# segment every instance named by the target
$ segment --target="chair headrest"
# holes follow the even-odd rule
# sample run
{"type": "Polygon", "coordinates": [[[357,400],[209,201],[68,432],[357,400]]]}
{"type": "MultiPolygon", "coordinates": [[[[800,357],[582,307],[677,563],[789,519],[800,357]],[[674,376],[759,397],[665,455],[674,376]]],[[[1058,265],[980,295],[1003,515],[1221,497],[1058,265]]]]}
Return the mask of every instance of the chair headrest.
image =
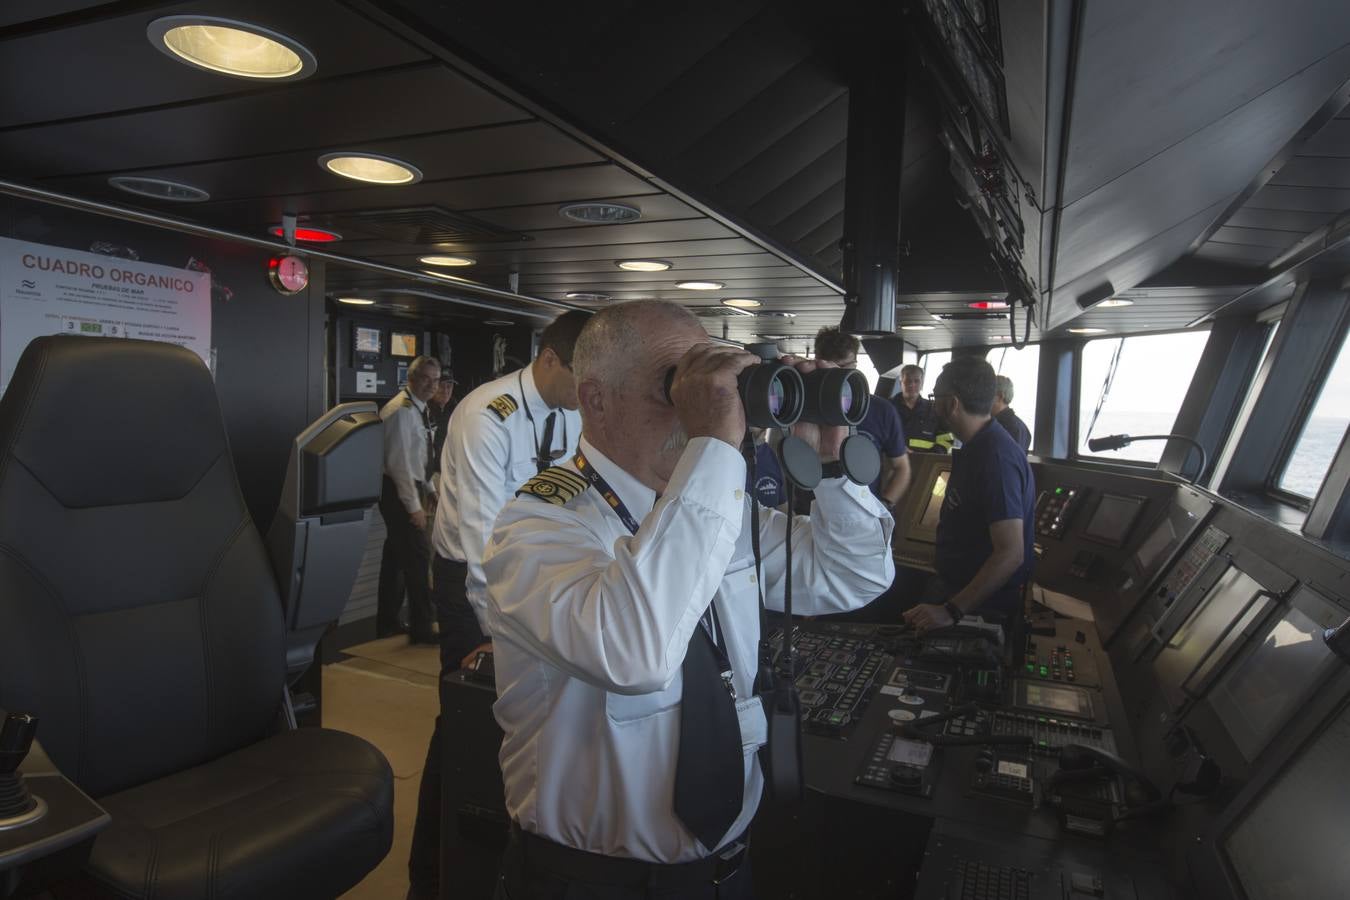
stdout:
{"type": "Polygon", "coordinates": [[[59,335],[36,338],[27,346],[0,403],[0,481],[16,462],[29,470],[61,504],[71,509],[175,500],[186,495],[228,447],[211,375],[198,356],[183,347],[159,342],[59,335]]]}

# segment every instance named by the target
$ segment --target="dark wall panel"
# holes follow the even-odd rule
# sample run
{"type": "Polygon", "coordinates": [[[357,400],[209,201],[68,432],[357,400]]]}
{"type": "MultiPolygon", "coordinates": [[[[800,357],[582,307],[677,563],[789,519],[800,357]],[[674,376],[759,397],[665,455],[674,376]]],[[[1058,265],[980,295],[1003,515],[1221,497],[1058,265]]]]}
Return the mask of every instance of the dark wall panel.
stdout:
{"type": "Polygon", "coordinates": [[[321,287],[285,298],[271,288],[266,276],[267,252],[54,208],[0,201],[0,236],[84,251],[96,240],[134,249],[142,261],[181,268],[193,257],[211,267],[213,285],[224,285],[233,292],[227,301],[218,293],[212,303],[212,346],[217,350],[216,387],[244,499],[260,530],[268,527],[276,507],[293,437],[305,427],[322,404],[323,335],[321,318],[311,315],[310,304],[322,304],[321,287]]]}

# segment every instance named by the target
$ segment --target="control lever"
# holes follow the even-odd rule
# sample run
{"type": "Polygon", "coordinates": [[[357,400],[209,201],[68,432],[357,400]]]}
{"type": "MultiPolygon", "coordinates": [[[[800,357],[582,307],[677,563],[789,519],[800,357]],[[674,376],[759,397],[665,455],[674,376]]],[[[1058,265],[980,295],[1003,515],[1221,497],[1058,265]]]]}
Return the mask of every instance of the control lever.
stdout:
{"type": "Polygon", "coordinates": [[[0,828],[10,825],[15,825],[31,817],[40,804],[30,793],[18,768],[30,750],[37,730],[38,718],[30,713],[9,713],[0,729],[0,828]]]}

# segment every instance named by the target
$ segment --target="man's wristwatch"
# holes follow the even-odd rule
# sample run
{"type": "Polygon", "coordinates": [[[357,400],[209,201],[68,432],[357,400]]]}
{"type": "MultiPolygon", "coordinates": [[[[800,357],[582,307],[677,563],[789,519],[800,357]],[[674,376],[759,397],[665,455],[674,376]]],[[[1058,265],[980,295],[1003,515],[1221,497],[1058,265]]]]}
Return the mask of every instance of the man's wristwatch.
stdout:
{"type": "Polygon", "coordinates": [[[964,615],[963,611],[948,599],[942,605],[952,618],[954,624],[960,623],[964,615]]]}

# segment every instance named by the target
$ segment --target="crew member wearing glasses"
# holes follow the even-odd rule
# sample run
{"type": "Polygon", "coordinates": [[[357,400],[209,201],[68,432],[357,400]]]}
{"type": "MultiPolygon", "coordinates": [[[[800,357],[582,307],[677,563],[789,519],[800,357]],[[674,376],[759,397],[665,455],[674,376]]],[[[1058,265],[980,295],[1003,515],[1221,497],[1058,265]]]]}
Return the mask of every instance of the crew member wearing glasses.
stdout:
{"type": "Polygon", "coordinates": [[[1018,611],[1022,587],[1032,572],[1033,561],[1035,483],[1025,452],[991,414],[996,388],[995,374],[988,362],[977,357],[959,357],[946,365],[936,381],[933,398],[935,410],[963,443],[953,454],[952,468],[938,522],[935,567],[942,584],[939,602],[921,603],[904,612],[904,618],[920,632],[956,624],[967,614],[1006,616],[1018,611]]]}
{"type": "MultiPolygon", "coordinates": [[[[445,438],[438,481],[438,503],[432,536],[434,554],[432,596],[440,626],[441,677],[469,663],[479,651],[490,649],[483,624],[487,590],[481,562],[497,516],[522,484],[575,451],[580,434],[576,380],[572,372],[573,347],[591,313],[573,310],[558,317],[541,333],[538,355],[530,365],[481,386],[469,393],[455,409],[445,438]]],[[[410,897],[436,897],[438,876],[441,720],[438,716],[425,765],[410,859],[410,897]]]]}

